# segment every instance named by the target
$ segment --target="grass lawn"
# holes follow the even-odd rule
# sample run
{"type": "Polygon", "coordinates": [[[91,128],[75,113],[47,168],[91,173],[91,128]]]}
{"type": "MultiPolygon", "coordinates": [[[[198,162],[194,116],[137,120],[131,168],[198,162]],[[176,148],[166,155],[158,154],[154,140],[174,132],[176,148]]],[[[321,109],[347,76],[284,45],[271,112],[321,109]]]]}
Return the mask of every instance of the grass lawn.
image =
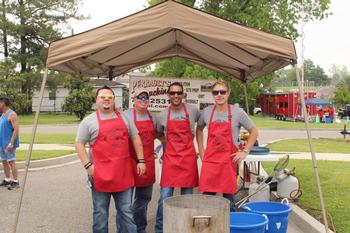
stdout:
{"type": "MultiPolygon", "coordinates": [[[[327,210],[331,215],[334,221],[338,233],[348,233],[350,228],[350,184],[349,180],[350,162],[320,161],[318,161],[318,165],[322,188],[327,210]]],[[[303,193],[298,203],[301,207],[315,217],[320,220],[322,215],[320,211],[311,210],[311,208],[320,209],[318,193],[312,167],[312,163],[311,160],[290,160],[288,167],[291,168],[295,166],[296,168],[296,174],[300,181],[303,193]]],[[[264,162],[263,165],[266,170],[269,171],[274,167],[275,163],[269,162],[264,162]]]]}
{"type": "MultiPolygon", "coordinates": [[[[252,120],[257,127],[258,128],[280,128],[301,129],[305,129],[305,123],[303,122],[296,122],[280,121],[275,119],[271,117],[255,116],[250,116],[252,120]]],[[[327,124],[323,123],[322,124],[310,123],[310,127],[313,129],[343,129],[344,125],[342,124],[335,123],[331,124],[327,124]]],[[[348,124],[348,128],[350,127],[348,124]]]]}
{"type": "MultiPolygon", "coordinates": [[[[73,150],[34,150],[32,153],[32,160],[38,160],[52,158],[58,157],[69,154],[75,153],[75,151],[73,150]]],[[[17,161],[24,161],[27,153],[27,151],[21,150],[17,150],[16,153],[17,161]]]]}
{"type": "MultiPolygon", "coordinates": [[[[321,153],[350,153],[350,140],[338,139],[321,138],[319,139],[313,139],[314,145],[316,152],[321,153]]],[[[269,144],[268,146],[272,151],[276,151],[299,152],[305,152],[310,151],[308,141],[307,139],[290,139],[286,140],[282,140],[274,143],[269,144]]]]}
{"type": "MultiPolygon", "coordinates": [[[[35,144],[73,144],[75,143],[75,139],[76,133],[55,133],[49,134],[51,133],[37,133],[35,139],[35,144]]],[[[20,143],[30,143],[31,133],[20,133],[20,143]]]]}
{"type": "MultiPolygon", "coordinates": [[[[305,129],[305,124],[302,122],[295,122],[279,121],[273,118],[269,117],[255,116],[251,116],[251,118],[255,124],[259,128],[282,128],[301,129],[305,129]]],[[[39,124],[45,125],[52,124],[77,124],[81,121],[74,115],[71,115],[62,113],[40,113],[39,124]]],[[[331,124],[322,124],[310,123],[311,128],[320,129],[343,129],[343,124],[339,124],[335,123],[331,124]]],[[[35,113],[30,115],[26,115],[24,116],[20,115],[19,118],[20,125],[32,125],[34,121],[34,117],[35,113]]]]}
{"type": "MultiPolygon", "coordinates": [[[[72,115],[61,113],[40,113],[39,120],[39,124],[77,124],[81,121],[74,115],[72,115]]],[[[19,121],[20,125],[32,125],[34,122],[35,113],[28,115],[19,115],[19,121]]]]}

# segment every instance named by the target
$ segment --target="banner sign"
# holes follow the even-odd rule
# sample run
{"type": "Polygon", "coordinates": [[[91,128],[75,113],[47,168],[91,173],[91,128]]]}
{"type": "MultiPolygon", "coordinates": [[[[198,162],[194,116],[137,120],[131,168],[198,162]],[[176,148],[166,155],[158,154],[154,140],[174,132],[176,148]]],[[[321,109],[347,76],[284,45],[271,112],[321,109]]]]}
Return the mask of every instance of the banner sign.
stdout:
{"type": "Polygon", "coordinates": [[[135,90],[140,89],[144,89],[148,91],[150,99],[149,111],[160,111],[169,106],[170,101],[167,94],[167,90],[169,85],[174,82],[178,82],[182,84],[184,88],[185,96],[185,103],[191,104],[195,105],[201,110],[209,105],[214,104],[213,98],[211,94],[211,88],[215,80],[202,80],[171,78],[160,78],[140,76],[130,76],[129,95],[129,108],[133,108],[133,99],[135,90]]]}

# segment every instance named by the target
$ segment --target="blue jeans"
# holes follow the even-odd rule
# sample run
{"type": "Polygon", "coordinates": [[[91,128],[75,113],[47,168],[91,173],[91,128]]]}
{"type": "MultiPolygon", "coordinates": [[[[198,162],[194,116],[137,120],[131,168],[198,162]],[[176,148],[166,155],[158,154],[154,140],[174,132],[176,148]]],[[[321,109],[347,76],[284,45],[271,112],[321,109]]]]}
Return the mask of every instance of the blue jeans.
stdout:
{"type": "Polygon", "coordinates": [[[130,188],[122,192],[115,192],[111,193],[105,192],[97,192],[92,186],[93,214],[93,233],[108,233],[108,228],[109,208],[111,196],[112,196],[115,202],[115,207],[117,211],[116,220],[116,224],[119,220],[121,228],[121,232],[126,233],[137,233],[136,225],[133,218],[132,209],[132,189],[130,188]]]}
{"type": "MultiPolygon", "coordinates": [[[[235,194],[223,194],[223,197],[228,200],[230,201],[230,212],[234,212],[235,210],[235,194]]],[[[205,192],[202,194],[207,195],[216,195],[216,193],[214,192],[205,192]]]]}
{"type": "Polygon", "coordinates": [[[147,222],[147,213],[148,205],[152,198],[153,185],[149,185],[151,186],[141,187],[137,187],[134,189],[135,195],[135,197],[133,205],[133,212],[134,220],[137,226],[137,232],[140,233],[144,233],[146,232],[147,222]]]}
{"type": "MultiPolygon", "coordinates": [[[[164,199],[168,198],[173,196],[174,188],[161,188],[160,191],[160,197],[158,202],[158,206],[156,218],[155,233],[163,233],[163,203],[164,199]]],[[[181,195],[188,194],[192,194],[193,192],[193,188],[181,188],[181,195]]]]}
{"type": "MultiPolygon", "coordinates": [[[[141,187],[137,187],[133,188],[133,191],[135,195],[134,197],[133,204],[133,217],[137,227],[137,233],[144,233],[146,232],[147,222],[147,215],[148,205],[152,198],[153,186],[154,185],[149,185],[151,186],[141,187]]],[[[117,223],[118,229],[118,233],[123,233],[120,229],[120,222],[118,219],[117,223]]]]}

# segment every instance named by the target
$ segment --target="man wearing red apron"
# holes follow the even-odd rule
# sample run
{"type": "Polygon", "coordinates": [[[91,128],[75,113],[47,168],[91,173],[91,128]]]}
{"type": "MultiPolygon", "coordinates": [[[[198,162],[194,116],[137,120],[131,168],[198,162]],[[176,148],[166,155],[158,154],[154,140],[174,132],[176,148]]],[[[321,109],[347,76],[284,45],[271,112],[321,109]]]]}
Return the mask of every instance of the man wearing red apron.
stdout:
{"type": "Polygon", "coordinates": [[[123,114],[127,117],[129,121],[133,121],[137,128],[143,144],[143,150],[146,166],[146,174],[140,177],[137,173],[137,156],[133,146],[129,144],[131,157],[133,158],[134,177],[135,181],[133,208],[134,219],[137,226],[137,233],[145,233],[147,225],[147,213],[148,205],[152,198],[153,185],[155,182],[155,169],[154,146],[155,133],[156,117],[151,115],[148,110],[149,102],[149,95],[146,89],[137,89],[134,94],[134,108],[126,110],[123,114]]]}
{"type": "Polygon", "coordinates": [[[108,233],[108,222],[110,198],[113,196],[117,212],[117,218],[120,223],[120,230],[124,233],[137,233],[136,226],[133,218],[132,207],[132,188],[134,185],[133,163],[129,152],[129,137],[135,148],[138,160],[137,169],[138,176],[144,175],[146,171],[142,147],[142,143],[135,125],[114,109],[114,93],[112,89],[106,86],[97,90],[96,97],[96,105],[97,111],[91,114],[80,123],[76,139],[76,149],[79,157],[84,167],[87,171],[91,185],[93,205],[93,233],[108,233]],[[85,148],[87,142],[90,146],[90,157],[85,148]]]}
{"type": "Polygon", "coordinates": [[[236,105],[232,105],[228,104],[228,100],[230,93],[230,89],[227,83],[222,81],[218,81],[213,85],[212,94],[216,105],[207,107],[201,114],[197,126],[196,137],[199,151],[202,162],[202,166],[199,184],[199,191],[209,195],[214,195],[217,193],[222,193],[224,197],[230,200],[232,212],[234,209],[234,195],[237,191],[237,163],[242,160],[245,159],[256,140],[258,132],[246,113],[236,105]],[[246,146],[243,150],[239,150],[237,146],[241,125],[249,131],[250,135],[246,146]],[[206,149],[204,151],[203,134],[203,128],[208,125],[208,136],[206,149]]]}
{"type": "Polygon", "coordinates": [[[182,84],[174,82],[168,87],[168,94],[170,102],[170,106],[161,112],[158,119],[157,126],[157,131],[165,136],[165,152],[163,157],[161,178],[160,185],[161,186],[160,195],[157,212],[155,231],[157,233],[163,233],[163,201],[165,198],[173,196],[174,188],[181,188],[181,194],[192,194],[193,188],[198,186],[198,178],[197,157],[193,141],[194,135],[194,126],[198,119],[199,115],[198,109],[192,105],[182,103],[184,95],[182,84]]]}

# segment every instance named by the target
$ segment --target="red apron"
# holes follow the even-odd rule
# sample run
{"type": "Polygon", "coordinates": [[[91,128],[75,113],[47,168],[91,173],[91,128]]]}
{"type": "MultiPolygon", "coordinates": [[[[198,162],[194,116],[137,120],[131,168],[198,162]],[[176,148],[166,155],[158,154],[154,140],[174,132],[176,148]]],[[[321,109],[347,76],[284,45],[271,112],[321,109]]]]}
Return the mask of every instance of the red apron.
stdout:
{"type": "Polygon", "coordinates": [[[135,124],[139,132],[143,146],[143,152],[146,163],[146,174],[142,176],[137,174],[137,156],[134,148],[131,142],[129,141],[130,153],[133,159],[133,163],[135,182],[135,187],[142,187],[152,185],[155,181],[155,169],[154,148],[154,144],[155,134],[154,125],[152,119],[152,117],[147,110],[148,117],[149,115],[149,120],[143,121],[137,121],[136,116],[136,112],[135,108],[133,113],[134,119],[135,124]]]}
{"type": "Polygon", "coordinates": [[[189,115],[186,107],[183,103],[184,110],[186,114],[186,120],[171,120],[170,116],[171,112],[170,106],[168,109],[167,126],[167,137],[166,148],[165,153],[163,157],[162,169],[162,173],[160,185],[162,187],[187,188],[198,187],[198,175],[197,158],[195,149],[193,141],[193,137],[190,124],[189,115]]]}
{"type": "Polygon", "coordinates": [[[116,111],[118,118],[113,119],[101,120],[99,111],[96,112],[99,126],[99,132],[96,141],[91,145],[94,165],[94,187],[97,192],[120,192],[134,186],[134,180],[131,157],[129,153],[128,130],[122,118],[120,113],[116,111]]]}
{"type": "Polygon", "coordinates": [[[237,146],[233,143],[232,132],[232,118],[230,106],[228,104],[228,122],[212,122],[213,116],[216,108],[214,107],[211,115],[209,124],[207,145],[202,163],[201,176],[200,175],[199,190],[201,192],[215,192],[229,194],[233,194],[237,192],[236,167],[236,163],[232,162],[231,154],[232,154],[238,151],[237,146]]]}

